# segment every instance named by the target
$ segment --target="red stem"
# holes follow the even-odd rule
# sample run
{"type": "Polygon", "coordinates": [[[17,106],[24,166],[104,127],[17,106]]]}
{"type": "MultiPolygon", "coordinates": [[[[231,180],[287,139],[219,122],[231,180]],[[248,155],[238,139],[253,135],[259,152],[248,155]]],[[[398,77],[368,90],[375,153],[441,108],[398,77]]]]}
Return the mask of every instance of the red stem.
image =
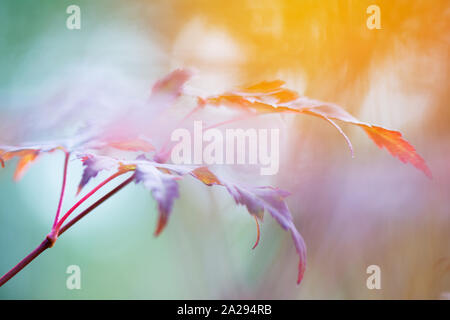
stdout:
{"type": "Polygon", "coordinates": [[[9,280],[26,266],[44,251],[50,247],[51,243],[51,242],[47,237],[42,243],[22,260],[13,268],[3,276],[0,279],[0,287],[9,280]]]}
{"type": "Polygon", "coordinates": [[[56,228],[54,228],[55,233],[57,233],[66,219],[70,216],[70,214],[84,202],[88,199],[96,192],[106,184],[115,178],[127,172],[123,171],[118,171],[118,172],[109,177],[102,182],[93,189],[81,199],[71,208],[67,211],[63,217],[59,220],[56,226],[56,228]]]}
{"type": "Polygon", "coordinates": [[[86,215],[112,196],[127,185],[133,181],[134,177],[134,175],[133,175],[119,185],[104,196],[98,200],[82,212],[68,222],[59,230],[58,235],[59,236],[62,234],[73,225],[81,219],[86,215]]]}
{"type": "Polygon", "coordinates": [[[65,191],[67,174],[68,162],[70,155],[70,153],[66,151],[64,151],[65,155],[64,167],[63,176],[63,180],[62,185],[59,202],[57,210],[52,228],[53,229],[55,228],[58,222],[64,196],[65,191]]]}
{"type": "MultiPolygon", "coordinates": [[[[47,236],[43,242],[35,249],[23,259],[19,263],[3,276],[0,279],[0,287],[8,281],[13,277],[26,266],[43,252],[47,249],[53,246],[54,241],[47,236]]],[[[134,176],[132,176],[126,180],[105,195],[79,214],[60,229],[58,233],[58,236],[65,232],[77,222],[101,204],[127,185],[133,181],[134,176]]]]}

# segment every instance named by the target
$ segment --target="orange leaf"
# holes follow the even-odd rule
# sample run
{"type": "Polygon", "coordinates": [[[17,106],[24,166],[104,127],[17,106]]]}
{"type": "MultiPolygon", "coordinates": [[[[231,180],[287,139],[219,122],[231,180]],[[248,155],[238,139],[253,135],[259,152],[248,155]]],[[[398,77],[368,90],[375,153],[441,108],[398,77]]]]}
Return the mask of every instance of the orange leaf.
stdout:
{"type": "Polygon", "coordinates": [[[281,88],[285,83],[284,81],[280,80],[276,80],[272,81],[265,81],[252,85],[251,85],[240,90],[243,92],[253,93],[257,94],[264,93],[269,93],[278,90],[282,89],[281,88]]]}
{"type": "Polygon", "coordinates": [[[33,152],[29,152],[21,157],[17,165],[14,175],[14,180],[18,181],[22,177],[29,165],[30,164],[37,158],[38,154],[39,153],[33,152]]]}
{"type": "Polygon", "coordinates": [[[187,80],[191,77],[191,73],[188,71],[179,69],[172,72],[168,75],[155,83],[152,89],[152,93],[155,94],[167,93],[176,97],[178,97],[182,92],[182,87],[187,80]]]}
{"type": "Polygon", "coordinates": [[[3,150],[5,149],[0,149],[0,162],[4,168],[4,162],[9,160],[15,157],[19,158],[14,175],[14,180],[18,181],[24,174],[26,170],[29,166],[37,157],[40,151],[36,149],[13,149],[9,151],[3,150]]]}
{"type": "Polygon", "coordinates": [[[410,163],[415,167],[423,172],[427,177],[432,178],[432,174],[423,158],[418,154],[413,146],[409,142],[402,138],[402,134],[400,132],[391,130],[359,121],[339,106],[332,104],[323,104],[310,107],[302,107],[299,111],[327,119],[331,118],[355,125],[360,126],[375,143],[378,147],[387,149],[391,155],[398,158],[404,163],[410,163]]]}
{"type": "Polygon", "coordinates": [[[376,126],[369,126],[361,125],[364,129],[370,138],[375,142],[378,147],[382,148],[386,148],[393,156],[398,158],[404,163],[411,163],[413,166],[422,171],[428,176],[426,177],[432,178],[432,174],[430,170],[424,160],[421,156],[417,154],[415,148],[405,140],[402,138],[402,134],[397,131],[393,131],[376,126]]]}
{"type": "Polygon", "coordinates": [[[393,156],[398,158],[404,163],[410,163],[431,178],[432,174],[422,157],[418,154],[413,146],[403,139],[400,132],[390,130],[359,121],[338,105],[331,103],[323,102],[305,97],[300,97],[296,92],[283,87],[284,82],[276,79],[275,81],[263,82],[219,95],[201,99],[201,103],[216,106],[224,105],[233,108],[237,108],[247,112],[260,113],[291,113],[298,114],[302,113],[319,117],[327,121],[339,130],[345,139],[351,150],[353,155],[353,149],[350,141],[343,131],[332,119],[341,121],[362,127],[371,139],[381,148],[386,148],[393,156]]]}
{"type": "Polygon", "coordinates": [[[159,216],[156,229],[155,228],[154,236],[158,236],[164,229],[167,223],[168,219],[168,215],[166,214],[161,214],[160,212],[159,216]]]}
{"type": "Polygon", "coordinates": [[[192,175],[199,180],[205,184],[209,186],[214,185],[222,185],[222,184],[216,175],[215,175],[206,167],[200,167],[192,171],[191,175],[192,175]]]}

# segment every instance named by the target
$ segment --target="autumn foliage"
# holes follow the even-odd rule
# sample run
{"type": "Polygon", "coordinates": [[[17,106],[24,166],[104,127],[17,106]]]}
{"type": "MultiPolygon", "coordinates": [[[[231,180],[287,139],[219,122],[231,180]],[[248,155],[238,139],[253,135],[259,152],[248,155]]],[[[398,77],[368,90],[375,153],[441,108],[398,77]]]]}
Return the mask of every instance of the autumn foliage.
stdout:
{"type": "MultiPolygon", "coordinates": [[[[259,225],[265,212],[269,213],[283,228],[291,234],[299,258],[298,283],[302,280],[306,266],[306,244],[295,226],[285,199],[289,196],[289,192],[270,186],[250,186],[238,184],[204,166],[173,165],[167,162],[167,145],[157,148],[153,142],[156,137],[148,136],[146,132],[129,131],[119,136],[115,135],[116,122],[112,122],[91,134],[67,140],[28,145],[0,146],[0,162],[3,167],[14,158],[18,159],[14,179],[19,180],[28,168],[41,154],[62,151],[66,157],[60,202],[53,227],[47,238],[50,243],[45,246],[51,247],[60,234],[86,214],[68,220],[79,206],[110,181],[127,173],[130,177],[122,187],[131,182],[141,185],[150,191],[157,204],[159,215],[155,235],[160,234],[168,224],[175,199],[180,197],[178,182],[187,176],[196,179],[207,186],[225,188],[237,205],[243,205],[255,219],[257,227],[257,239],[254,247],[258,245],[260,234],[259,225]],[[70,157],[82,161],[84,169],[77,191],[81,193],[91,180],[96,178],[99,172],[106,170],[115,173],[86,194],[64,214],[60,216],[67,171],[67,162],[70,157]],[[111,155],[108,150],[121,150],[123,156],[111,155]]],[[[231,121],[267,114],[282,114],[303,115],[318,117],[333,125],[344,137],[353,155],[353,148],[349,139],[336,121],[339,121],[360,127],[378,147],[384,148],[392,155],[404,163],[409,163],[431,178],[431,172],[424,160],[410,143],[403,138],[401,133],[358,120],[336,104],[311,99],[285,87],[282,80],[267,81],[248,86],[239,87],[218,95],[199,94],[185,88],[185,83],[190,79],[190,73],[184,70],[177,70],[155,83],[146,106],[164,114],[182,96],[193,97],[198,104],[182,121],[187,121],[192,114],[202,112],[205,108],[226,107],[236,109],[240,115],[231,121]]],[[[5,278],[1,284],[10,279],[5,278]]],[[[223,124],[218,121],[217,125],[223,124]]]]}

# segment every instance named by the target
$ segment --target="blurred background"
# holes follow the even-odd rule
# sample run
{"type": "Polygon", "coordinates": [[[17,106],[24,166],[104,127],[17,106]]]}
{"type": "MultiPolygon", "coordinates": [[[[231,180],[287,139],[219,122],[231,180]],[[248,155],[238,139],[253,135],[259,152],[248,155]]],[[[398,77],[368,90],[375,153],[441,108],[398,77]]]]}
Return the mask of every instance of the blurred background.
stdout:
{"type": "MultiPolygon", "coordinates": [[[[356,158],[352,159],[341,136],[328,123],[316,118],[283,116],[284,127],[279,174],[263,181],[243,175],[257,186],[269,183],[293,192],[287,200],[297,226],[308,246],[307,270],[301,286],[296,285],[297,256],[290,237],[267,215],[262,226],[262,239],[257,249],[251,251],[256,235],[253,219],[220,188],[208,188],[188,179],[180,183],[180,196],[167,228],[158,238],[152,237],[157,215],[155,202],[144,188],[132,185],[123,190],[64,235],[51,250],[47,251],[0,289],[1,299],[411,299],[438,299],[450,297],[450,148],[449,67],[450,3],[446,0],[380,1],[297,0],[289,1],[249,0],[205,1],[92,1],[2,0],[0,6],[0,145],[73,135],[73,105],[82,114],[102,118],[97,102],[107,104],[110,91],[146,96],[156,80],[179,66],[197,70],[192,84],[213,94],[240,84],[275,79],[284,79],[289,87],[310,97],[340,104],[359,119],[401,131],[425,159],[434,175],[431,181],[410,165],[405,165],[376,147],[358,127],[342,126],[354,144],[356,158]],[[76,265],[81,267],[82,290],[66,290],[67,266],[76,265]],[[366,268],[373,263],[381,268],[381,290],[368,290],[366,268]],[[66,29],[67,7],[74,4],[81,8],[81,30],[66,29]],[[366,8],[373,3],[380,7],[381,29],[368,30],[366,8]],[[102,99],[91,100],[103,92],[102,99]]],[[[40,243],[50,229],[59,198],[63,155],[55,153],[40,157],[19,183],[13,183],[14,160],[0,171],[0,274],[5,273],[40,243]]],[[[82,167],[76,160],[70,162],[65,209],[73,202],[82,167]]]]}

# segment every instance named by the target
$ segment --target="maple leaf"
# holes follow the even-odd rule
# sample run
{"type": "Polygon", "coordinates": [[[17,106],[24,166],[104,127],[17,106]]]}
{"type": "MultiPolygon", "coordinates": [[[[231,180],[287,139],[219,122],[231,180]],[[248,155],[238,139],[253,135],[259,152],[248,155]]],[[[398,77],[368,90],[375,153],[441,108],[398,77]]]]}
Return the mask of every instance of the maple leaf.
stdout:
{"type": "Polygon", "coordinates": [[[154,234],[157,236],[162,232],[166,225],[170,216],[175,199],[179,197],[178,181],[184,176],[194,171],[196,166],[182,165],[163,164],[147,160],[144,156],[139,156],[135,161],[123,161],[121,166],[134,167],[135,173],[135,183],[141,183],[151,192],[153,197],[157,202],[159,215],[156,229],[154,234]]]}
{"type": "Polygon", "coordinates": [[[83,188],[91,179],[96,177],[100,171],[107,170],[113,170],[117,171],[120,165],[118,161],[109,157],[104,157],[89,155],[81,156],[80,158],[83,164],[84,168],[80,183],[78,184],[77,195],[81,192],[83,188]]]}
{"type": "Polygon", "coordinates": [[[92,154],[78,155],[82,161],[85,168],[78,188],[78,192],[93,178],[97,176],[99,172],[106,170],[119,171],[123,172],[130,171],[134,171],[134,183],[141,184],[151,192],[153,197],[158,202],[158,207],[159,217],[155,234],[156,236],[160,234],[166,225],[173,206],[174,200],[179,197],[178,185],[177,181],[184,175],[189,173],[196,167],[156,163],[140,156],[135,160],[121,160],[107,156],[101,156],[92,154]]]}
{"type": "Polygon", "coordinates": [[[267,186],[263,187],[243,187],[222,177],[220,179],[206,167],[201,167],[182,165],[163,164],[151,161],[140,155],[136,160],[121,160],[106,156],[91,155],[82,155],[82,160],[85,167],[80,185],[84,185],[102,170],[124,170],[135,171],[134,182],[142,185],[149,190],[158,204],[159,216],[155,232],[155,236],[159,235],[166,226],[172,210],[175,199],[180,196],[178,182],[183,176],[189,174],[209,186],[218,185],[224,186],[237,204],[244,205],[250,214],[255,217],[257,228],[257,240],[253,248],[258,245],[260,236],[258,220],[262,221],[264,212],[269,212],[283,229],[290,231],[298,254],[300,258],[298,276],[298,284],[303,277],[306,263],[306,246],[303,239],[293,223],[293,219],[285,201],[289,193],[283,190],[267,186]]]}
{"type": "Polygon", "coordinates": [[[15,157],[19,158],[14,175],[14,180],[18,181],[22,178],[24,174],[29,167],[38,157],[42,153],[49,153],[59,149],[64,150],[63,146],[55,145],[31,145],[29,146],[0,146],[0,162],[3,168],[5,166],[5,162],[15,157]]]}
{"type": "Polygon", "coordinates": [[[86,148],[98,146],[100,144],[95,139],[91,132],[85,132],[71,138],[48,141],[39,143],[23,144],[13,146],[9,145],[0,145],[0,164],[4,167],[6,161],[10,160],[15,157],[19,158],[14,175],[14,180],[19,181],[31,164],[43,153],[51,153],[57,150],[61,150],[68,155],[74,152],[81,152],[86,148]]]}
{"type": "Polygon", "coordinates": [[[375,143],[380,148],[386,148],[391,155],[397,158],[404,163],[410,163],[415,167],[423,172],[427,177],[432,178],[432,174],[425,161],[416,151],[414,147],[407,141],[403,138],[401,133],[397,131],[387,129],[380,126],[372,125],[358,120],[337,105],[331,104],[318,104],[314,102],[312,107],[300,107],[299,111],[315,115],[327,119],[334,119],[343,121],[347,123],[353,124],[363,128],[366,133],[375,143]]]}
{"type": "Polygon", "coordinates": [[[164,95],[167,102],[173,102],[177,98],[183,93],[182,89],[184,84],[192,77],[192,73],[186,70],[182,69],[178,69],[173,71],[169,74],[155,83],[152,88],[152,95],[164,95]]]}
{"type": "MultiPolygon", "coordinates": [[[[68,154],[73,153],[81,154],[90,149],[95,150],[101,149],[105,147],[109,147],[125,151],[138,151],[149,152],[155,149],[147,140],[141,138],[126,140],[119,140],[105,141],[96,136],[83,135],[73,139],[58,140],[50,142],[38,144],[27,144],[14,146],[4,145],[0,145],[0,165],[5,168],[5,162],[10,160],[15,157],[19,158],[14,175],[14,180],[17,181],[21,179],[31,164],[36,161],[39,156],[43,153],[51,153],[57,150],[60,150],[68,154]]],[[[107,159],[103,157],[102,161],[94,161],[88,157],[79,157],[83,162],[87,169],[83,173],[82,179],[78,189],[78,194],[91,178],[96,176],[98,171],[108,168],[113,162],[107,163],[107,159]],[[93,169],[93,166],[101,166],[97,169],[93,169]]]]}
{"type": "Polygon", "coordinates": [[[294,91],[284,87],[284,82],[279,80],[269,82],[265,81],[257,84],[245,87],[227,93],[204,98],[199,96],[199,103],[201,106],[209,104],[215,106],[223,105],[258,114],[271,113],[285,113],[304,114],[316,116],[326,120],[334,126],[343,135],[347,142],[353,155],[353,149],[350,141],[343,131],[333,120],[338,120],[361,127],[376,144],[380,148],[386,148],[390,154],[399,159],[404,163],[410,163],[430,178],[432,177],[431,172],[423,158],[418,154],[413,146],[403,138],[400,132],[388,129],[360,121],[351,115],[341,107],[335,104],[302,97],[294,91]]]}
{"type": "Polygon", "coordinates": [[[150,190],[154,199],[156,200],[158,204],[159,218],[155,232],[155,236],[158,236],[162,231],[166,225],[173,207],[174,200],[179,197],[179,189],[177,181],[179,178],[171,174],[163,172],[151,164],[142,164],[142,163],[136,166],[135,181],[137,183],[142,183],[146,189],[150,190]]]}
{"type": "Polygon", "coordinates": [[[97,176],[99,172],[106,170],[109,171],[139,171],[141,167],[145,171],[147,167],[152,166],[164,172],[180,176],[188,174],[197,167],[196,166],[182,165],[175,165],[155,162],[148,159],[142,155],[138,156],[135,160],[120,159],[104,155],[99,155],[92,153],[81,153],[77,156],[83,163],[84,168],[81,180],[78,187],[79,191],[93,178],[97,176]]]}
{"type": "MultiPolygon", "coordinates": [[[[157,204],[159,217],[154,235],[159,235],[167,225],[175,200],[180,196],[178,183],[185,175],[190,175],[208,186],[223,186],[231,196],[237,205],[245,206],[250,215],[255,218],[257,229],[257,239],[253,248],[258,245],[260,237],[259,221],[263,220],[264,213],[268,212],[283,229],[290,232],[299,258],[298,275],[298,284],[302,280],[306,265],[306,244],[294,224],[293,219],[285,200],[289,192],[269,186],[257,187],[236,183],[223,176],[218,176],[206,167],[161,163],[168,159],[159,155],[171,152],[166,144],[149,159],[147,153],[156,151],[146,134],[148,128],[157,123],[156,115],[171,106],[183,93],[189,95],[184,85],[191,76],[190,72],[183,70],[175,70],[153,86],[150,97],[144,103],[140,102],[145,108],[131,112],[127,109],[123,115],[105,127],[100,127],[70,139],[34,145],[0,146],[0,164],[5,167],[5,162],[15,157],[19,158],[14,178],[19,179],[25,171],[41,154],[61,150],[66,154],[62,189],[59,204],[52,231],[47,238],[51,247],[60,234],[90,211],[83,212],[63,226],[73,211],[107,183],[124,173],[134,172],[130,177],[89,208],[94,208],[129,183],[134,182],[143,186],[150,191],[157,204]],[[76,155],[83,163],[84,169],[78,188],[78,192],[103,170],[114,170],[114,174],[102,182],[81,199],[59,219],[59,215],[63,198],[67,171],[67,162],[71,155],[76,155]],[[110,148],[121,150],[121,160],[108,155],[110,148]],[[136,157],[135,151],[145,153],[132,160],[128,160],[131,156],[136,157]]],[[[343,131],[334,121],[337,120],[361,127],[374,142],[405,163],[410,163],[430,177],[431,173],[425,162],[411,145],[402,136],[400,132],[369,124],[358,120],[336,104],[324,102],[301,96],[295,91],[285,88],[282,80],[261,82],[219,95],[207,97],[200,96],[191,89],[191,95],[198,97],[198,106],[185,117],[183,121],[206,105],[220,106],[225,105],[246,112],[246,116],[275,113],[286,113],[311,115],[324,119],[334,126],[345,138],[353,154],[353,149],[350,141],[343,131]]],[[[149,135],[153,140],[159,136],[149,135]]]]}
{"type": "MultiPolygon", "coordinates": [[[[250,214],[261,220],[262,220],[264,211],[269,212],[272,216],[280,225],[284,229],[290,232],[294,242],[299,259],[298,278],[297,283],[300,283],[303,277],[306,266],[306,246],[302,237],[294,225],[292,216],[284,199],[291,193],[286,191],[268,186],[262,187],[242,187],[237,184],[226,181],[223,177],[220,178],[205,167],[201,167],[192,171],[193,176],[208,186],[215,185],[220,185],[225,187],[228,192],[233,198],[237,204],[244,205],[250,214]]],[[[259,237],[254,247],[258,244],[259,237]]],[[[259,233],[259,226],[257,223],[259,233]]]]}

